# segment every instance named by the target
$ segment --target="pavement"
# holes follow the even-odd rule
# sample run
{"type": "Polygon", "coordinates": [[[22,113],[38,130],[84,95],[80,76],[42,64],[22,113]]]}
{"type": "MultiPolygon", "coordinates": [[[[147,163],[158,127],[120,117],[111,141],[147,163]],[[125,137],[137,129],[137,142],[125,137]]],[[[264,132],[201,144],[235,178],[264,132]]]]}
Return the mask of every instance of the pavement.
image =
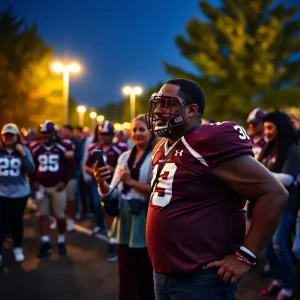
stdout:
{"type": "MultiPolygon", "coordinates": [[[[51,242],[53,249],[53,255],[49,258],[40,260],[35,257],[39,248],[39,235],[37,229],[37,223],[35,215],[27,215],[24,221],[25,227],[23,247],[26,260],[21,264],[15,263],[12,257],[11,244],[10,240],[5,242],[3,266],[0,270],[0,300],[18,300],[23,298],[33,300],[64,300],[68,299],[77,300],[118,300],[118,286],[117,263],[111,263],[106,261],[107,249],[107,238],[103,236],[91,237],[92,221],[88,219],[76,223],[76,231],[67,234],[67,245],[68,255],[64,257],[60,257],[57,253],[56,246],[56,231],[51,232],[51,242]]],[[[257,296],[260,290],[268,284],[270,279],[260,277],[258,272],[259,268],[253,268],[242,280],[238,292],[237,299],[244,300],[262,300],[262,298],[257,296]]],[[[300,300],[300,267],[298,264],[295,268],[295,299],[300,300]]]]}

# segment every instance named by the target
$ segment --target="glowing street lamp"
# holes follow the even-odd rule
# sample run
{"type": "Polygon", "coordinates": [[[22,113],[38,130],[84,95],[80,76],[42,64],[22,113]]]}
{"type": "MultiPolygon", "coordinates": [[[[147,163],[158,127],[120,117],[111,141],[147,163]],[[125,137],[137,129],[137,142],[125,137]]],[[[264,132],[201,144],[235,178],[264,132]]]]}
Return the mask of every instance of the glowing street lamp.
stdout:
{"type": "Polygon", "coordinates": [[[98,115],[96,118],[97,122],[100,123],[104,121],[105,119],[106,118],[102,115],[98,115]]]}
{"type": "Polygon", "coordinates": [[[77,73],[79,72],[81,68],[79,64],[78,63],[64,64],[60,62],[56,62],[52,64],[51,68],[53,72],[58,73],[63,73],[63,100],[65,108],[65,124],[69,124],[69,81],[70,73],[77,73]]]}
{"type": "Polygon", "coordinates": [[[114,125],[114,129],[117,131],[119,131],[123,129],[122,124],[118,123],[115,123],[114,125]]]}
{"type": "Polygon", "coordinates": [[[97,112],[93,111],[92,112],[91,111],[89,115],[91,119],[91,129],[94,129],[96,125],[96,122],[97,112]]]}
{"type": "Polygon", "coordinates": [[[77,111],[79,114],[79,125],[82,127],[84,127],[84,114],[86,111],[86,107],[81,105],[77,107],[77,111]]]}
{"type": "Polygon", "coordinates": [[[123,93],[126,95],[130,95],[130,115],[131,121],[135,116],[135,97],[136,95],[140,95],[142,92],[142,88],[138,86],[133,87],[129,86],[125,86],[124,88],[123,86],[123,93]]]}

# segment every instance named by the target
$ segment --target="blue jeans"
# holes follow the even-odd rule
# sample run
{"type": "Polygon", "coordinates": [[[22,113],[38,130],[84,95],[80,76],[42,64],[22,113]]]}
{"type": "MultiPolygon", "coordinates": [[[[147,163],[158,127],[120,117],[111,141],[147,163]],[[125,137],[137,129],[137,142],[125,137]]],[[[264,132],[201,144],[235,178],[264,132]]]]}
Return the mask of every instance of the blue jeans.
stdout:
{"type": "Polygon", "coordinates": [[[296,226],[296,234],[293,246],[293,251],[297,259],[300,261],[300,219],[298,218],[297,217],[296,226]]]}
{"type": "Polygon", "coordinates": [[[104,215],[103,209],[101,205],[100,196],[98,192],[96,180],[95,182],[94,179],[91,186],[92,190],[92,198],[94,209],[94,217],[95,225],[100,227],[102,228],[106,228],[105,224],[104,215]]]}
{"type": "Polygon", "coordinates": [[[232,284],[224,281],[217,275],[217,271],[215,268],[211,268],[197,272],[191,275],[181,276],[170,275],[154,273],[154,285],[156,300],[232,300],[236,299],[236,296],[238,284],[232,284]]]}
{"type": "Polygon", "coordinates": [[[293,264],[292,257],[290,251],[288,247],[288,243],[292,232],[292,227],[295,221],[296,217],[296,213],[284,213],[281,218],[279,225],[272,239],[268,244],[266,248],[266,256],[268,260],[270,265],[273,278],[277,280],[281,280],[284,288],[288,289],[292,289],[293,285],[293,264]]]}

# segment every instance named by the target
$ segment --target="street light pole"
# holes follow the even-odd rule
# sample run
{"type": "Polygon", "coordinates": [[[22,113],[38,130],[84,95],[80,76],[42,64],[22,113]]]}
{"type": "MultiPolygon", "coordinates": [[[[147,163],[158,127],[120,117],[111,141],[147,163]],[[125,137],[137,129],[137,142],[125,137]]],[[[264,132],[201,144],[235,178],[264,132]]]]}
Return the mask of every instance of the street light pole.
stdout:
{"type": "Polygon", "coordinates": [[[67,68],[65,68],[63,72],[63,95],[65,110],[65,124],[69,124],[69,69],[67,68]]]}
{"type": "Polygon", "coordinates": [[[84,127],[84,114],[86,110],[86,107],[81,105],[77,107],[77,110],[79,114],[79,126],[84,127]]]}
{"type": "Polygon", "coordinates": [[[96,126],[96,122],[97,112],[93,111],[89,113],[89,115],[91,119],[91,129],[93,130],[96,126]]]}
{"type": "Polygon", "coordinates": [[[65,124],[69,124],[69,82],[70,72],[73,73],[78,73],[80,70],[80,65],[76,63],[72,63],[67,65],[65,65],[60,62],[57,62],[52,65],[52,70],[57,73],[63,73],[63,102],[65,111],[64,114],[64,120],[65,124]]]}
{"type": "Polygon", "coordinates": [[[135,116],[135,94],[136,93],[132,92],[130,94],[130,120],[134,120],[133,119],[135,116]]]}
{"type": "Polygon", "coordinates": [[[126,95],[130,95],[130,118],[131,120],[135,118],[135,107],[136,95],[140,95],[142,92],[142,88],[138,86],[133,87],[129,86],[125,86],[123,89],[123,93],[126,95]]]}

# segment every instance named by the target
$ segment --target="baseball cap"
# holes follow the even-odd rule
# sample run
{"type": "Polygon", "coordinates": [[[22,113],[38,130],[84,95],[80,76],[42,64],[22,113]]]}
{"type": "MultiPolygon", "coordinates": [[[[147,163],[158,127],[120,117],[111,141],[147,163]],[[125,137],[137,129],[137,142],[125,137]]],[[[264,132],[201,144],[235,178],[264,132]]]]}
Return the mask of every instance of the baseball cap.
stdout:
{"type": "Polygon", "coordinates": [[[1,134],[12,133],[10,134],[15,134],[15,135],[19,134],[19,130],[17,126],[15,124],[11,123],[8,123],[6,124],[2,127],[1,134]]]}
{"type": "Polygon", "coordinates": [[[247,121],[249,123],[253,123],[258,124],[263,122],[263,117],[268,114],[267,113],[266,111],[260,108],[256,108],[252,110],[248,116],[247,121]]]}
{"type": "Polygon", "coordinates": [[[106,120],[98,126],[98,132],[103,133],[114,134],[115,132],[113,123],[109,122],[111,121],[106,120]]]}

